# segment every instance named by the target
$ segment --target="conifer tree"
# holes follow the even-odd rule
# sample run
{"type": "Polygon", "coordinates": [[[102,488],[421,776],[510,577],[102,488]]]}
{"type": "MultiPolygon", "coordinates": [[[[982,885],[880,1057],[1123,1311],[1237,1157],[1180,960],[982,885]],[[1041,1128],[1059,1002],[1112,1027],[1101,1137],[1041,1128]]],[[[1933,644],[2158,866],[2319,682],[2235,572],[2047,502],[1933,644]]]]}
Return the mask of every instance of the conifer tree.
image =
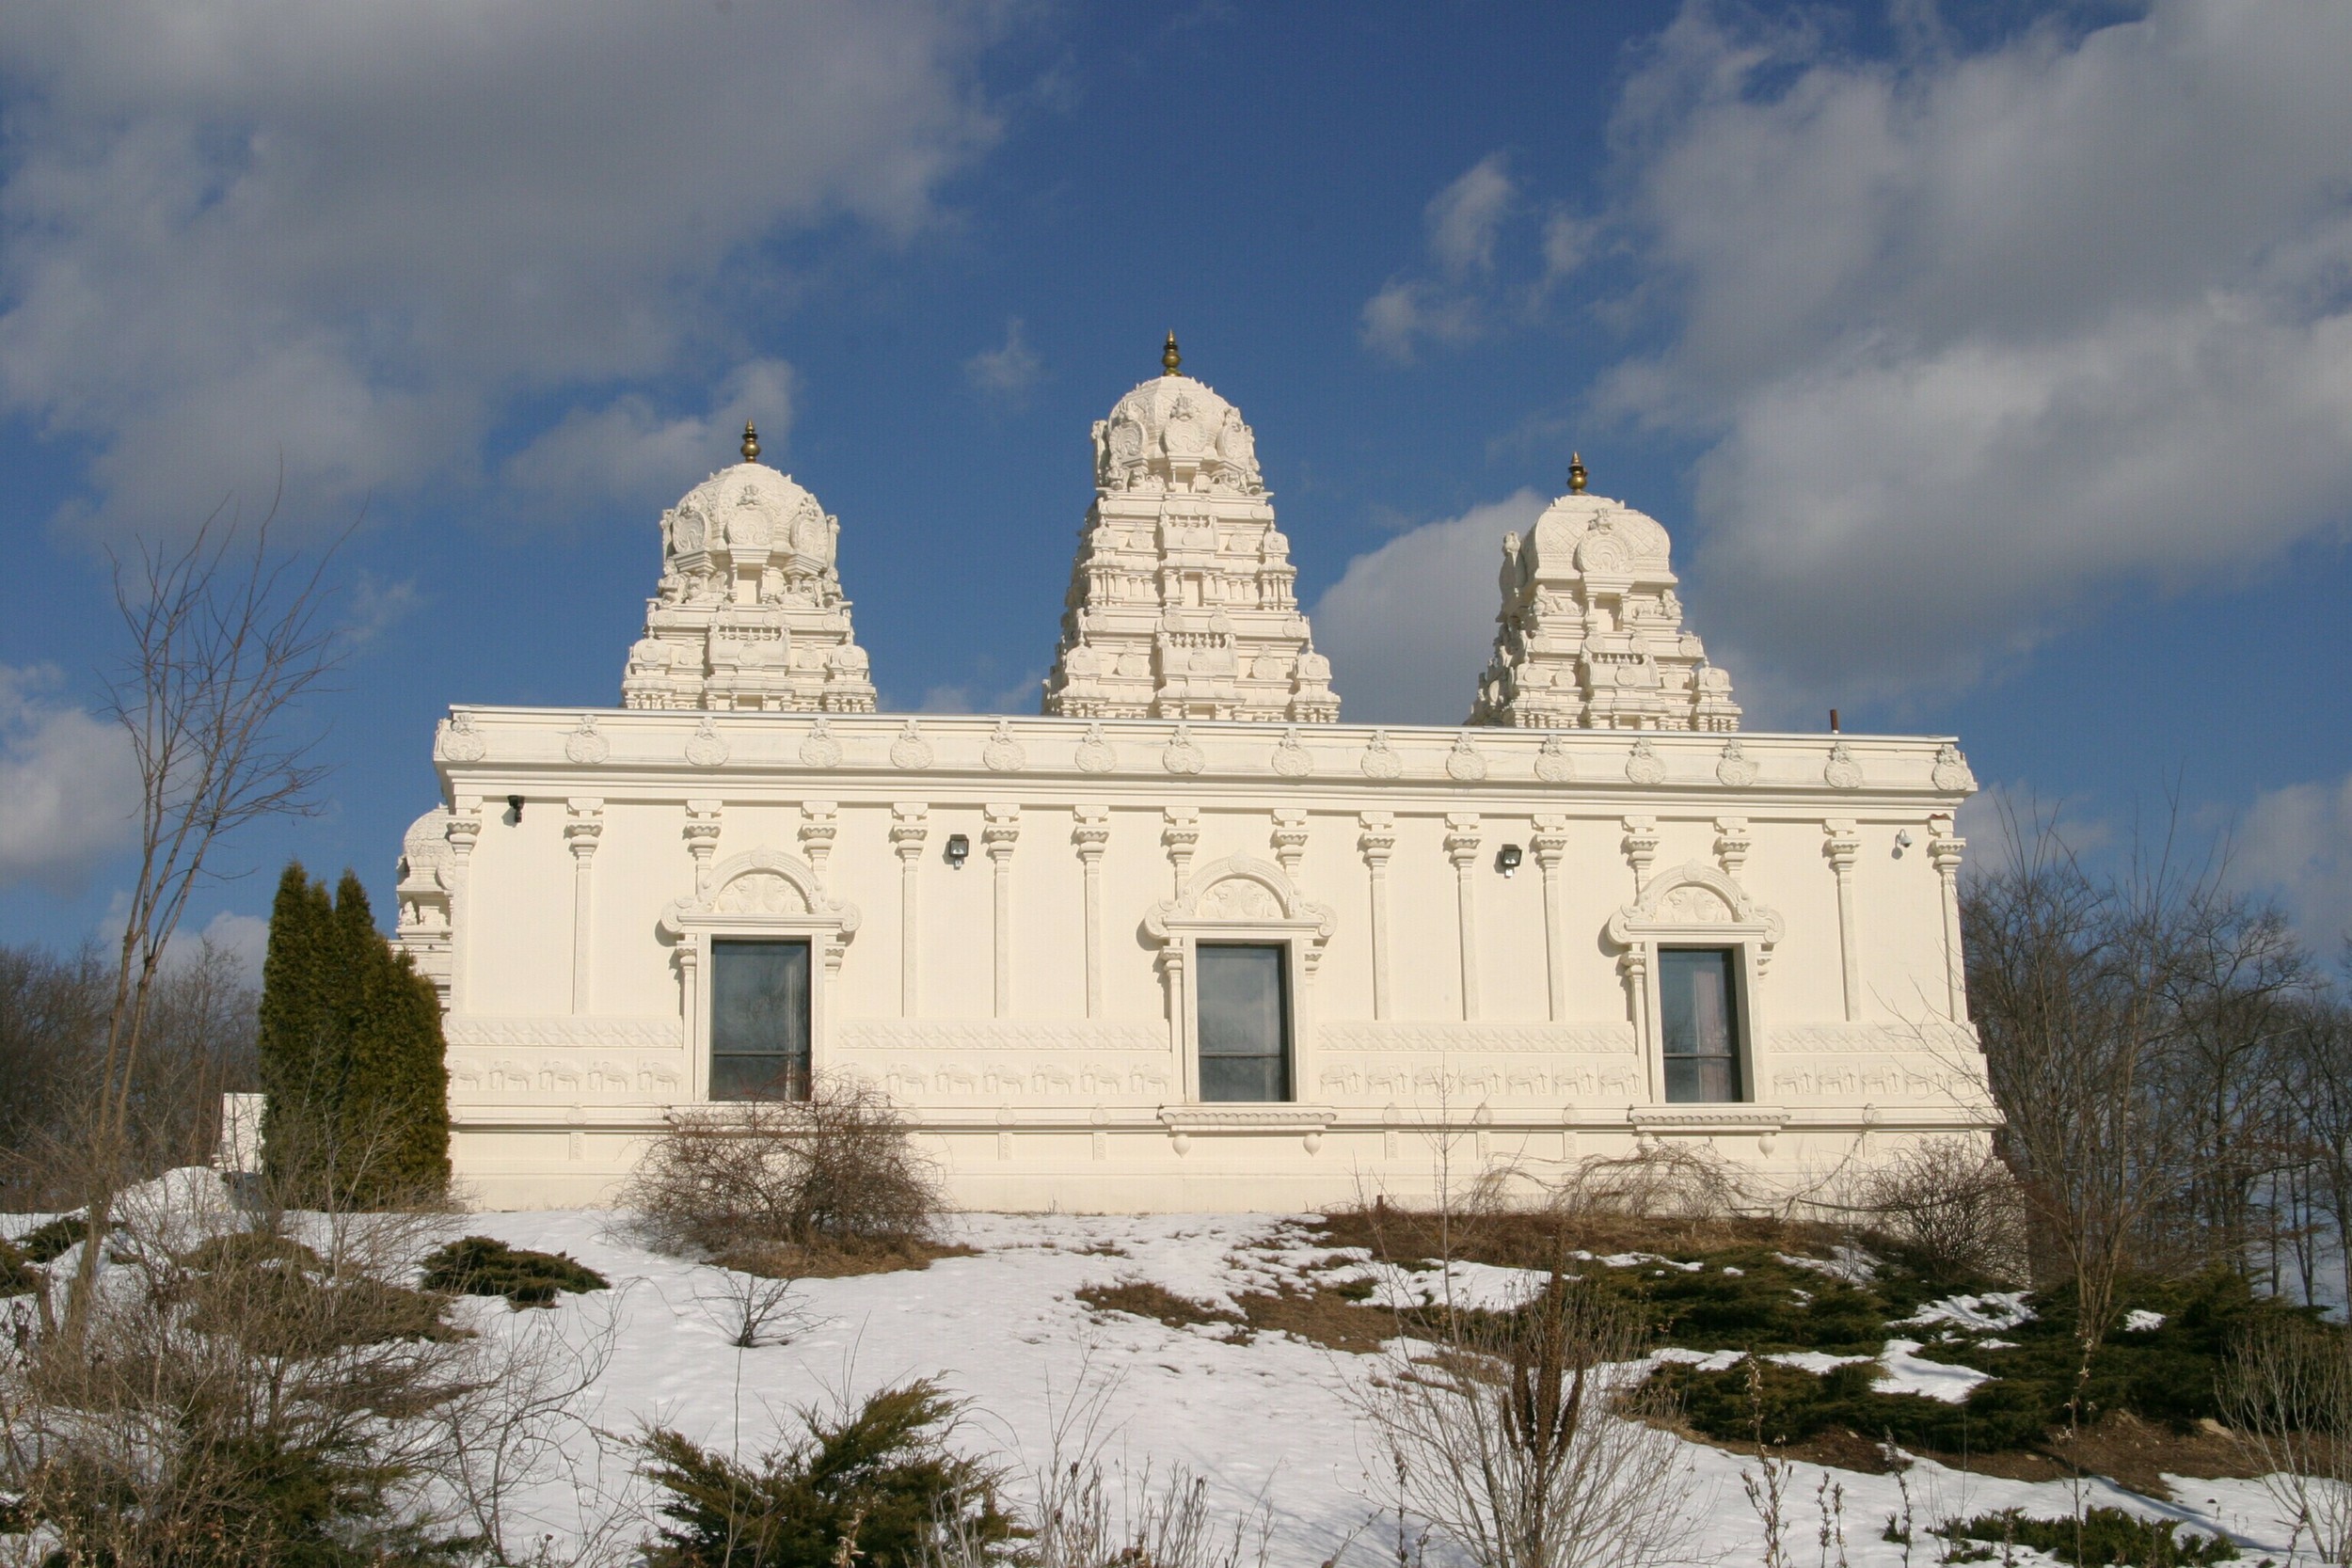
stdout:
{"type": "Polygon", "coordinates": [[[292,1201],[400,1202],[440,1193],[449,1176],[444,1046],[437,994],[407,955],[395,953],[376,928],[362,883],[347,870],[331,900],[324,884],[311,881],[298,863],[289,864],[278,888],[264,966],[261,1025],[264,1170],[292,1201]]]}

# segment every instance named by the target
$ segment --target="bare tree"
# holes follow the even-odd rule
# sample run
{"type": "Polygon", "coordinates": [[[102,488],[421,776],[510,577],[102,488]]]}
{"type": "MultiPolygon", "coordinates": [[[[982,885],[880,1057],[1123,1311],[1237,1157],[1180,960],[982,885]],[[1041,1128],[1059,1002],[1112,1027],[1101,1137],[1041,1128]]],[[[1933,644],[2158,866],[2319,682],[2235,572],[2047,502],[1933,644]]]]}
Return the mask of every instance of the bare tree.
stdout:
{"type": "Polygon", "coordinates": [[[1429,1314],[1416,1338],[1401,1339],[1391,1368],[1361,1395],[1361,1409],[1388,1452],[1399,1509],[1426,1520],[1483,1568],[1649,1568],[1686,1560],[1694,1521],[1683,1500],[1690,1466],[1678,1441],[1656,1424],[1670,1413],[1671,1397],[1638,1375],[1647,1338],[1642,1323],[1620,1304],[1555,1266],[1535,1297],[1513,1312],[1442,1311],[1429,1314]]]}
{"type": "Polygon", "coordinates": [[[2226,1363],[2218,1392],[2232,1428],[2251,1465],[2280,1507],[2312,1540],[2327,1564],[2352,1564],[2352,1337],[2316,1325],[2283,1319],[2266,1323],[2250,1334],[2226,1363]]]}
{"type": "Polygon", "coordinates": [[[227,837],[259,819],[308,812],[326,769],[314,757],[315,735],[297,734],[294,711],[322,682],[339,657],[334,630],[325,623],[325,572],[333,546],[307,565],[271,547],[269,516],[248,531],[216,512],[183,548],[139,544],[129,560],[115,560],[115,598],[131,643],[128,657],[108,684],[108,710],[129,737],[140,782],[136,869],[126,905],[91,1116],[88,1220],[94,1243],[86,1254],[70,1311],[78,1315],[94,1272],[117,1184],[158,974],[194,892],[218,870],[214,858],[227,837]]]}

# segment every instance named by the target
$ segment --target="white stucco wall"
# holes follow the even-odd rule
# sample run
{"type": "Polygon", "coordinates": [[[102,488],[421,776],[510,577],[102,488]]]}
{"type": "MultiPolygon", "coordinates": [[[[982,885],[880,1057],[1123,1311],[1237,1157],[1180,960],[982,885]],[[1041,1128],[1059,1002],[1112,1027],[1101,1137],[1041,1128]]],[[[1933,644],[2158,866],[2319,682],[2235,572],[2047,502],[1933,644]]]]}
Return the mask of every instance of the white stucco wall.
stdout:
{"type": "Polygon", "coordinates": [[[1651,1136],[1700,1140],[1771,1181],[1791,1182],[1905,1139],[1990,1124],[1973,1037],[1955,1022],[1952,811],[1974,785],[1956,752],[1938,738],[1738,735],[1657,733],[1525,731],[1301,726],[1260,724],[848,716],[598,711],[466,708],[435,748],[447,802],[410,831],[401,886],[401,939],[446,988],[456,1174],[475,1200],[497,1206],[592,1201],[606,1194],[670,1108],[695,1098],[707,1051],[698,954],[714,931],[814,937],[818,1068],[865,1072],[901,1101],[961,1203],[1085,1210],[1277,1207],[1427,1190],[1442,1146],[1454,1165],[1511,1158],[1539,1171],[1651,1136]],[[1198,939],[1257,935],[1293,950],[1295,1101],[1264,1107],[1197,1103],[1183,958],[1198,939]],[[1739,947],[1747,993],[1749,1100],[1726,1106],[1662,1105],[1646,954],[1660,942],[1739,947]],[[1375,937],[1375,864],[1385,836],[1385,958],[1375,937]],[[1088,928],[1086,850],[1099,850],[1099,919],[1088,928]],[[1461,956],[1465,886],[1474,932],[1470,997],[1461,956]],[[914,890],[913,1007],[906,1006],[908,886],[914,890]],[[963,869],[945,863],[951,833],[971,841],[963,869]],[[1504,843],[1525,855],[1512,878],[1494,863],[1504,843]],[[998,927],[993,829],[1009,920],[998,927]],[[1000,942],[1010,996],[995,996],[1000,942]]]}

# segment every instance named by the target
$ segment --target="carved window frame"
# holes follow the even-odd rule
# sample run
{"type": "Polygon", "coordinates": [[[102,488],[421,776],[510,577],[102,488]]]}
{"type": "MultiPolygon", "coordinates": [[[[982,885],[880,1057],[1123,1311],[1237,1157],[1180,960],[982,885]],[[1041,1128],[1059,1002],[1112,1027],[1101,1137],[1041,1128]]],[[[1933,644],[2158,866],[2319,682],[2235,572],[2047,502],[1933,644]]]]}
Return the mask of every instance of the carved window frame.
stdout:
{"type": "MultiPolygon", "coordinates": [[[[1295,1105],[1303,1101],[1305,1086],[1316,1083],[1312,980],[1336,923],[1330,907],[1308,900],[1279,865],[1247,855],[1233,855],[1197,868],[1175,898],[1159,902],[1145,918],[1144,933],[1161,948],[1157,962],[1167,987],[1172,1075],[1185,1106],[1200,1105],[1199,1075],[1198,949],[1202,942],[1279,946],[1284,951],[1291,1029],[1290,1100],[1264,1104],[1295,1105]],[[1224,900],[1209,896],[1223,883],[1233,880],[1254,885],[1268,895],[1273,912],[1229,910],[1224,900]]],[[[1216,1102],[1216,1110],[1240,1102],[1216,1102]]]]}
{"type": "Polygon", "coordinates": [[[809,1045],[811,1079],[830,1066],[830,994],[862,916],[855,904],[829,897],[814,867],[795,856],[763,847],[730,858],[713,868],[705,893],[674,900],[661,915],[660,929],[673,943],[681,987],[680,1004],[689,1065],[685,1076],[690,1104],[709,1104],[710,948],[713,939],[806,941],[810,947],[809,1045]],[[725,911],[726,892],[738,882],[755,876],[777,876],[799,895],[802,911],[725,911]]]}
{"type": "MultiPolygon", "coordinates": [[[[1741,1104],[1759,1103],[1762,1086],[1770,1083],[1764,1059],[1766,1030],[1763,977],[1786,927],[1779,913],[1756,902],[1725,872],[1700,861],[1654,873],[1636,899],[1613,914],[1604,927],[1608,942],[1619,950],[1619,967],[1626,985],[1628,1006],[1644,1061],[1650,1106],[1665,1106],[1659,951],[1665,948],[1724,948],[1735,953],[1736,1003],[1743,1033],[1740,1048],[1741,1104]],[[1709,911],[1709,901],[1728,918],[1716,918],[1709,911]]],[[[1687,1102],[1673,1102],[1677,1112],[1693,1108],[1687,1102]]]]}

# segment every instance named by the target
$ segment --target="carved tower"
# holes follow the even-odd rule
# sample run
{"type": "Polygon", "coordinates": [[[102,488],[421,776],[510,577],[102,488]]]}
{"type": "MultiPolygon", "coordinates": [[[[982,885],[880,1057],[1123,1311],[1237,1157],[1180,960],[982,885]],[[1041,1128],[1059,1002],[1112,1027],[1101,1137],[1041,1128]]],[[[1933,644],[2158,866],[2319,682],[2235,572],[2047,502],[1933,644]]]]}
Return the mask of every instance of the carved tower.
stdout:
{"type": "Polygon", "coordinates": [[[1327,659],[1313,651],[1308,619],[1295,604],[1295,573],[1256,460],[1253,436],[1235,408],[1204,384],[1182,373],[1172,333],[1163,357],[1165,373],[1134,388],[1093,429],[1096,497],[1081,531],[1056,661],[1044,686],[1043,713],[1086,718],[1232,719],[1328,723],[1339,717],[1327,659]]]}

